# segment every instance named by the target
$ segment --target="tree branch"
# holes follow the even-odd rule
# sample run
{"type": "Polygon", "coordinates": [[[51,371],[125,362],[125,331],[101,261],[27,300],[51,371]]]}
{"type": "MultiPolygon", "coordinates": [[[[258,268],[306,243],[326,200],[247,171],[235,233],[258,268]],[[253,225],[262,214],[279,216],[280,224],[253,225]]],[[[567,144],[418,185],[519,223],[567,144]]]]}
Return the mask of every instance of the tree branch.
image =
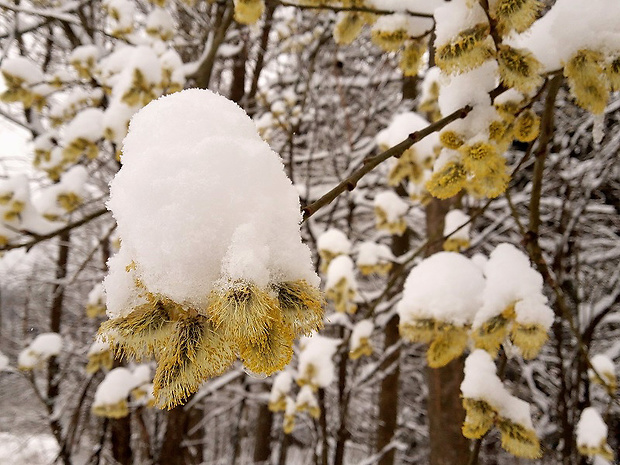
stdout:
{"type": "Polygon", "coordinates": [[[352,191],[356,186],[360,179],[371,171],[381,163],[392,157],[398,158],[409,148],[427,136],[442,129],[453,121],[465,118],[473,108],[470,106],[466,106],[455,111],[449,115],[431,124],[425,128],[410,134],[407,138],[395,146],[375,156],[366,159],[361,167],[316,201],[302,208],[304,222],[323,207],[328,205],[340,195],[346,191],[352,191]]]}

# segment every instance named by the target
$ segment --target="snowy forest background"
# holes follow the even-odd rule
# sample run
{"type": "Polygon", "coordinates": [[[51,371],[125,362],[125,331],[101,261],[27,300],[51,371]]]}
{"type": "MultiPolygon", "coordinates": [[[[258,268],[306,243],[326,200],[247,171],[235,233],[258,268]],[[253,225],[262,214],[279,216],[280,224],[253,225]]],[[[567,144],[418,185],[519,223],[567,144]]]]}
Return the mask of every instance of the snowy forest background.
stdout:
{"type": "Polygon", "coordinates": [[[504,443],[500,414],[482,433],[463,436],[464,363],[477,341],[429,368],[431,338],[406,336],[396,311],[407,275],[422,259],[447,249],[482,263],[500,243],[514,244],[540,274],[553,318],[545,345],[533,356],[503,333],[494,354],[498,372],[490,375],[513,396],[527,402],[542,456],[532,460],[547,464],[615,463],[620,449],[620,411],[615,370],[620,360],[620,132],[620,7],[612,0],[479,0],[264,0],[94,0],[0,0],[0,139],[0,464],[334,464],[515,464],[533,461],[504,443]],[[299,383],[303,353],[312,343],[297,344],[288,375],[264,377],[248,374],[238,361],[224,374],[208,381],[181,406],[162,411],[153,405],[151,387],[155,362],[113,359],[107,345],[94,342],[100,324],[107,319],[101,283],[107,272],[107,261],[120,247],[114,219],[105,206],[130,116],[159,96],[193,87],[211,89],[239,104],[254,120],[260,134],[281,157],[288,176],[298,190],[301,206],[310,205],[300,231],[327,292],[325,324],[312,363],[328,373],[308,390],[299,383]],[[454,193],[437,179],[432,197],[432,176],[446,166],[436,162],[441,147],[456,150],[481,140],[469,115],[490,96],[506,127],[518,133],[494,142],[506,164],[498,185],[461,185],[454,193]],[[495,61],[510,69],[510,61],[499,53],[507,45],[529,47],[541,66],[526,56],[520,61],[536,71],[497,74],[495,61]],[[119,396],[101,409],[95,393],[113,367],[130,369],[112,390],[119,396]],[[380,155],[430,124],[429,136],[399,158],[380,155]],[[464,78],[449,91],[449,73],[464,78]],[[474,30],[481,18],[486,27],[480,35],[474,30]],[[321,197],[337,186],[332,202],[321,197]],[[467,132],[467,143],[451,138],[467,132]],[[327,264],[344,256],[338,269],[327,264]],[[26,144],[12,144],[16,133],[26,144]],[[364,169],[381,158],[375,169],[364,169]]]}

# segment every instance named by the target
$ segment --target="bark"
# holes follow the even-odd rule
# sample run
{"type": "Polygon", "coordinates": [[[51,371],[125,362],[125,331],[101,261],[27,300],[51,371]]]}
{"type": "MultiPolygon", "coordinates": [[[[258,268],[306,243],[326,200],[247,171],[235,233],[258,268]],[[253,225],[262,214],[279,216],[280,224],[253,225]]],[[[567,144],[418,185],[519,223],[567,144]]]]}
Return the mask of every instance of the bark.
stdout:
{"type": "Polygon", "coordinates": [[[164,434],[164,438],[157,462],[157,465],[199,465],[203,460],[203,453],[201,441],[203,434],[203,428],[194,428],[197,424],[201,417],[199,409],[195,408],[186,409],[184,406],[179,406],[168,411],[167,416],[166,428],[164,434]],[[199,443],[201,444],[188,447],[183,444],[186,440],[191,443],[199,443]],[[191,436],[189,432],[193,429],[197,429],[191,436]]]}
{"type": "MultiPolygon", "coordinates": [[[[397,427],[400,367],[399,363],[400,355],[400,348],[385,359],[381,367],[382,371],[392,367],[391,371],[382,379],[378,403],[379,409],[376,436],[376,450],[380,451],[390,444],[395,434],[397,427]]],[[[398,315],[394,315],[387,324],[384,331],[384,352],[400,341],[398,315]]],[[[393,236],[391,245],[392,253],[397,257],[409,251],[410,241],[410,231],[406,230],[402,236],[393,236]]],[[[393,449],[380,456],[379,465],[393,465],[395,458],[395,450],[393,449]]],[[[401,272],[400,267],[394,265],[389,278],[401,272]]]]}
{"type": "Polygon", "coordinates": [[[131,415],[126,416],[126,417],[118,419],[110,420],[112,454],[115,461],[121,465],[133,465],[133,452],[131,446],[131,415]]]}
{"type": "MultiPolygon", "coordinates": [[[[255,426],[255,436],[253,458],[253,462],[256,464],[268,464],[271,454],[271,432],[273,420],[273,414],[269,409],[267,403],[261,403],[258,408],[257,417],[255,426]]],[[[261,384],[261,389],[266,391],[266,385],[261,384]]]]}
{"type": "MultiPolygon", "coordinates": [[[[52,292],[52,300],[50,312],[50,331],[60,334],[61,328],[63,310],[64,292],[64,280],[67,275],[70,243],[70,232],[66,231],[59,236],[59,246],[56,267],[55,283],[52,292]]],[[[47,397],[47,408],[51,419],[50,424],[52,432],[60,447],[59,456],[65,465],[69,465],[72,463],[71,458],[70,446],[63,438],[62,426],[58,417],[55,413],[57,399],[60,391],[60,367],[56,356],[50,358],[48,362],[47,397]]]]}
{"type": "MultiPolygon", "coordinates": [[[[427,381],[429,390],[428,405],[427,409],[429,422],[430,456],[430,465],[466,465],[469,452],[469,443],[462,433],[461,428],[465,418],[465,412],[462,406],[460,395],[460,385],[463,379],[464,357],[460,357],[444,367],[433,369],[427,368],[427,381]]],[[[452,204],[453,199],[445,200],[433,199],[426,208],[426,220],[427,238],[431,244],[426,250],[427,257],[442,250],[442,240],[445,216],[452,204]]]]}
{"type": "Polygon", "coordinates": [[[232,74],[233,78],[231,86],[229,98],[233,101],[240,104],[245,94],[246,64],[248,56],[248,47],[247,36],[240,40],[243,40],[242,48],[239,53],[234,59],[232,74]]]}

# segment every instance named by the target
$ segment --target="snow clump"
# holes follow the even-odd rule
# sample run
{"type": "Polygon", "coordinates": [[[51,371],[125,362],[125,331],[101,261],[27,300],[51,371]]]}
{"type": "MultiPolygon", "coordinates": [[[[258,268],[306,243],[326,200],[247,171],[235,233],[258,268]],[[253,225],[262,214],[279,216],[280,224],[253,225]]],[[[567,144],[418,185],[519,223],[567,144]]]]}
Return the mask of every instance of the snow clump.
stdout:
{"type": "Polygon", "coordinates": [[[223,373],[238,356],[250,371],[267,374],[280,370],[292,359],[294,337],[318,329],[322,324],[322,300],[308,247],[301,242],[299,227],[301,218],[298,194],[284,173],[282,161],[259,136],[252,120],[234,103],[210,91],[191,89],[160,98],[146,106],[133,117],[123,148],[122,167],[111,184],[111,195],[108,206],[116,218],[122,243],[120,252],[109,261],[110,272],[104,282],[110,319],[102,325],[102,334],[128,352],[139,357],[157,355],[158,365],[154,380],[154,394],[159,404],[171,407],[181,402],[208,378],[223,373]]]}

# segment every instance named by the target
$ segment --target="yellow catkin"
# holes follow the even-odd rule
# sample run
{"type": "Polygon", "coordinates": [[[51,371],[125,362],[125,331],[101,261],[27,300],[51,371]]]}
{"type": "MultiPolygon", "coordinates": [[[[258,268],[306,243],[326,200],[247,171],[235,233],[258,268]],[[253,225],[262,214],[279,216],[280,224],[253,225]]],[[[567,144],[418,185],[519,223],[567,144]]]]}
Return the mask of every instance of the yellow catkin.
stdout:
{"type": "Polygon", "coordinates": [[[266,339],[261,343],[253,343],[248,340],[239,343],[240,356],[243,361],[245,366],[251,371],[258,374],[270,375],[277,371],[281,370],[289,364],[292,358],[293,352],[293,345],[294,335],[291,329],[278,322],[270,326],[266,339]]]}
{"type": "Polygon", "coordinates": [[[426,184],[426,188],[432,196],[442,199],[446,199],[455,196],[465,185],[467,176],[467,172],[461,163],[455,162],[449,162],[439,170],[433,173],[430,179],[426,184]]]}
{"type": "Polygon", "coordinates": [[[157,98],[154,87],[151,83],[148,83],[143,73],[138,69],[134,69],[132,79],[132,83],[129,89],[122,95],[122,101],[131,107],[136,106],[144,106],[153,100],[157,98]]]}
{"type": "Polygon", "coordinates": [[[319,290],[313,286],[309,285],[305,280],[280,283],[274,286],[277,296],[278,304],[281,310],[281,316],[284,325],[290,328],[295,336],[306,335],[323,328],[323,317],[324,313],[323,308],[325,302],[323,296],[319,290]]]}
{"type": "Polygon", "coordinates": [[[343,45],[349,45],[356,39],[366,22],[364,14],[357,12],[346,12],[340,16],[334,27],[333,35],[336,43],[343,45]]]}
{"type": "Polygon", "coordinates": [[[536,19],[544,4],[538,0],[498,0],[494,5],[490,12],[492,17],[497,21],[497,28],[500,34],[504,35],[512,31],[523,32],[529,28],[536,19]]]}
{"type": "Polygon", "coordinates": [[[536,459],[541,457],[541,453],[539,439],[534,431],[524,426],[506,419],[499,419],[497,426],[501,433],[501,444],[504,449],[515,456],[531,459],[536,459]]]}
{"type": "Polygon", "coordinates": [[[499,154],[486,160],[485,169],[484,173],[475,176],[468,186],[468,191],[472,196],[480,198],[482,197],[495,198],[502,194],[506,189],[510,180],[510,176],[507,170],[505,158],[499,154]]]}
{"type": "Polygon", "coordinates": [[[598,456],[608,461],[614,461],[614,454],[612,450],[605,440],[603,439],[598,447],[591,447],[583,445],[578,445],[578,452],[582,455],[593,457],[598,456]]]}
{"type": "Polygon", "coordinates": [[[181,403],[199,387],[208,378],[222,374],[232,363],[236,357],[231,342],[205,317],[195,314],[189,315],[178,318],[174,325],[172,334],[160,352],[156,371],[153,382],[153,392],[156,402],[160,407],[169,409],[181,403]]]}
{"type": "Polygon", "coordinates": [[[277,399],[272,401],[270,400],[268,404],[268,409],[272,412],[278,412],[285,411],[286,407],[286,396],[282,394],[280,394],[277,399]]]}
{"type": "Polygon", "coordinates": [[[460,148],[464,143],[464,139],[462,135],[454,131],[449,130],[445,130],[440,133],[440,141],[443,146],[450,149],[456,150],[460,148]]]}
{"type": "Polygon", "coordinates": [[[463,166],[470,172],[476,175],[484,175],[490,172],[493,168],[493,161],[498,155],[497,147],[492,143],[485,141],[481,141],[471,144],[464,145],[458,150],[463,156],[463,166]]]}
{"type": "Polygon", "coordinates": [[[373,274],[378,274],[376,275],[384,276],[388,274],[392,267],[392,263],[386,262],[388,263],[380,263],[373,265],[358,265],[360,272],[365,276],[373,274]]]}
{"type": "Polygon", "coordinates": [[[283,431],[285,434],[289,434],[293,432],[295,425],[295,415],[293,414],[291,415],[286,415],[284,416],[283,425],[283,431]]]}
{"type": "Polygon", "coordinates": [[[263,0],[235,0],[234,3],[235,10],[234,11],[234,17],[236,21],[242,24],[247,24],[247,25],[256,23],[262,15],[265,9],[265,4],[263,0]]]}
{"type": "Polygon", "coordinates": [[[370,343],[369,338],[365,337],[360,338],[358,345],[355,349],[349,352],[349,357],[352,361],[360,358],[363,356],[369,356],[373,354],[373,348],[370,343]]]}
{"type": "Polygon", "coordinates": [[[399,326],[399,330],[401,337],[410,342],[415,342],[430,343],[436,335],[436,324],[435,319],[416,319],[412,321],[401,322],[399,326]]]}
{"type": "Polygon", "coordinates": [[[403,235],[407,228],[407,225],[404,217],[398,218],[397,220],[393,221],[388,220],[388,216],[386,212],[379,207],[374,207],[376,223],[375,224],[377,229],[386,231],[391,234],[400,236],[403,235]]]}
{"type": "Polygon", "coordinates": [[[113,318],[102,323],[99,330],[99,335],[105,340],[111,343],[119,354],[126,354],[139,359],[151,357],[155,352],[156,348],[163,346],[164,341],[171,335],[170,315],[169,308],[162,300],[141,305],[124,317],[113,318]]]}
{"type": "Polygon", "coordinates": [[[538,87],[543,83],[543,79],[540,75],[542,66],[531,52],[521,49],[517,49],[504,45],[499,48],[497,55],[497,59],[499,66],[499,71],[502,82],[508,87],[514,88],[522,92],[527,93],[538,87]]]}
{"type": "Polygon", "coordinates": [[[470,439],[479,439],[485,435],[493,425],[497,415],[494,409],[485,401],[477,399],[463,398],[463,406],[466,411],[466,417],[462,429],[464,436],[470,439]]]}
{"type": "Polygon", "coordinates": [[[129,414],[129,410],[127,401],[128,400],[124,399],[114,404],[108,404],[93,406],[92,409],[92,413],[97,416],[105,417],[110,418],[117,419],[125,417],[129,414]]]}
{"type": "Polygon", "coordinates": [[[423,167],[419,164],[415,150],[416,149],[411,148],[407,150],[398,158],[388,174],[388,184],[391,186],[399,186],[403,181],[408,180],[413,183],[417,183],[422,179],[423,173],[423,167]]]}
{"type": "Polygon", "coordinates": [[[427,351],[427,359],[429,367],[434,368],[442,367],[461,355],[467,346],[468,340],[468,330],[464,327],[459,327],[445,324],[438,327],[436,334],[427,351]]]}
{"type": "Polygon", "coordinates": [[[88,355],[88,362],[86,368],[86,373],[93,374],[102,369],[108,370],[112,369],[113,363],[113,356],[112,351],[108,350],[88,355]]]}
{"type": "Polygon", "coordinates": [[[466,249],[470,246],[470,242],[468,239],[453,237],[449,237],[443,244],[443,250],[451,252],[459,252],[466,249]]]}
{"type": "Polygon", "coordinates": [[[605,71],[611,87],[613,91],[620,91],[620,57],[614,57],[605,67],[605,71]]]}
{"type": "Polygon", "coordinates": [[[482,23],[461,32],[448,43],[437,48],[436,57],[437,64],[445,73],[458,73],[468,71],[479,66],[493,56],[493,49],[492,40],[489,35],[491,30],[488,25],[482,23]]]}
{"type": "Polygon", "coordinates": [[[540,119],[534,111],[530,109],[527,109],[522,112],[519,115],[515,120],[513,128],[514,137],[521,142],[531,142],[538,137],[540,130],[540,119]]]}
{"type": "Polygon", "coordinates": [[[354,289],[350,287],[347,279],[343,277],[331,288],[326,293],[326,297],[334,302],[336,311],[340,313],[355,313],[357,310],[357,306],[353,301],[357,294],[354,289]]]}
{"type": "Polygon", "coordinates": [[[499,348],[506,338],[508,334],[508,329],[509,321],[504,315],[498,315],[483,323],[473,334],[473,338],[476,348],[484,349],[485,350],[494,356],[498,353],[499,348]]]}
{"type": "Polygon", "coordinates": [[[578,105],[584,109],[595,114],[602,114],[609,98],[610,86],[603,68],[603,62],[604,58],[601,53],[589,50],[580,50],[571,58],[564,68],[564,74],[568,80],[571,93],[575,98],[578,105]]]}
{"type": "Polygon", "coordinates": [[[408,34],[406,30],[399,29],[387,31],[373,29],[371,33],[371,41],[385,51],[389,52],[398,51],[408,38],[408,34]]]}
{"type": "Polygon", "coordinates": [[[401,57],[399,62],[399,66],[402,71],[404,76],[417,76],[421,65],[423,56],[426,49],[425,45],[420,41],[409,41],[405,46],[401,53],[401,57]]]}
{"type": "Polygon", "coordinates": [[[536,357],[547,340],[548,338],[547,331],[541,326],[537,324],[522,324],[515,322],[511,328],[510,337],[512,341],[520,350],[524,359],[532,359],[536,357]]]}
{"type": "Polygon", "coordinates": [[[280,312],[277,302],[266,292],[251,284],[243,282],[232,283],[230,289],[223,291],[213,291],[210,297],[210,302],[208,313],[218,328],[222,328],[223,333],[231,340],[237,342],[248,342],[256,344],[266,341],[270,328],[280,312]]]}

